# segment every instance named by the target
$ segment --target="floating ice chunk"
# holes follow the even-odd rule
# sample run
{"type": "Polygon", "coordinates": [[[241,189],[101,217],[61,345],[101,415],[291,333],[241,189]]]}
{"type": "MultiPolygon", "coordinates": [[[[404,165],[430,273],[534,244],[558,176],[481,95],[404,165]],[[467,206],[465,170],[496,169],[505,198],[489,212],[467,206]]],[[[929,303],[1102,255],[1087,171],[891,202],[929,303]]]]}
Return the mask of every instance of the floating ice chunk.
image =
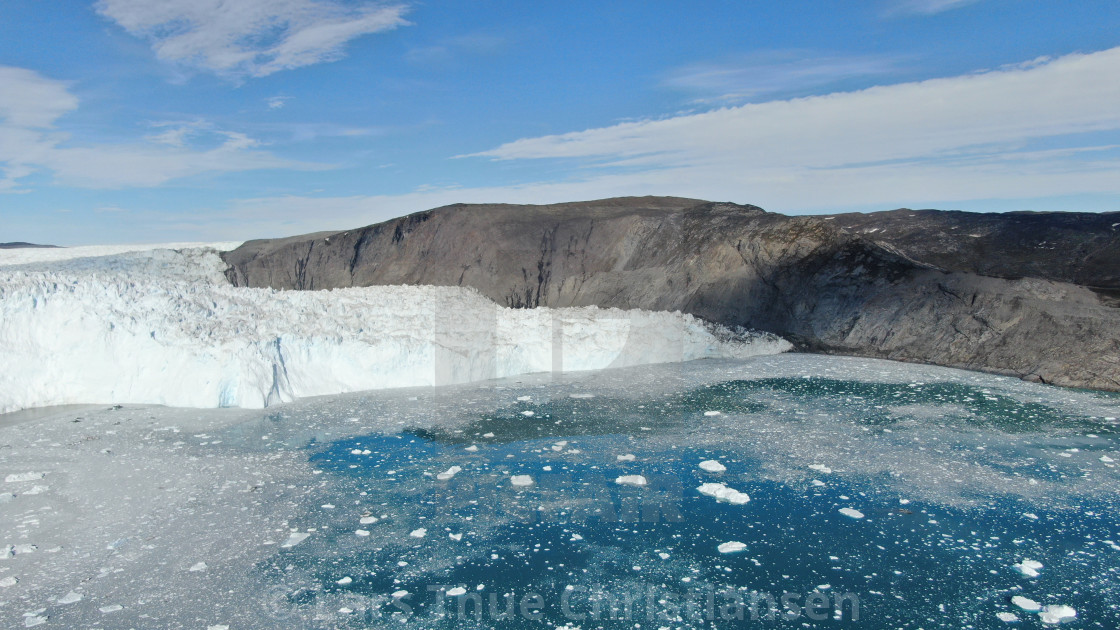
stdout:
{"type": "Polygon", "coordinates": [[[39,472],[29,472],[25,473],[18,473],[10,474],[5,477],[5,482],[10,483],[33,481],[44,478],[45,473],[39,472]]]}
{"type": "Polygon", "coordinates": [[[206,562],[198,562],[190,567],[189,570],[191,572],[199,572],[204,571],[208,568],[206,562]]]}
{"type": "Polygon", "coordinates": [[[449,596],[460,596],[466,594],[466,589],[462,587],[455,587],[450,589],[445,593],[449,596]]]}
{"type": "Polygon", "coordinates": [[[33,553],[38,550],[37,545],[31,544],[23,544],[21,545],[15,545],[13,548],[14,554],[24,554],[33,553]]]}
{"type": "Polygon", "coordinates": [[[524,416],[529,417],[535,416],[535,412],[531,410],[525,410],[519,413],[524,416]]]}
{"type": "Polygon", "coordinates": [[[532,397],[528,395],[524,395],[526,396],[521,396],[517,397],[517,400],[521,402],[527,402],[532,400],[532,397]]]}
{"type": "Polygon", "coordinates": [[[998,612],[996,616],[1001,621],[1005,623],[1016,623],[1020,621],[1020,618],[1016,614],[1009,612],[998,612]]]}
{"type": "Polygon", "coordinates": [[[304,532],[295,532],[290,534],[289,538],[280,546],[283,548],[291,548],[299,544],[305,540],[310,536],[310,533],[304,532]]]}
{"type": "Polygon", "coordinates": [[[616,478],[614,483],[621,485],[626,485],[638,487],[647,485],[648,481],[643,475],[624,475],[616,478]]]}
{"type": "Polygon", "coordinates": [[[9,576],[4,578],[0,579],[0,588],[8,588],[18,584],[19,580],[17,577],[9,576]]]}
{"type": "Polygon", "coordinates": [[[47,617],[38,615],[28,615],[24,617],[24,627],[31,628],[29,627],[34,627],[47,623],[47,617]]]}
{"type": "Polygon", "coordinates": [[[469,452],[475,452],[479,450],[479,447],[476,445],[471,445],[463,449],[469,452]]]}
{"type": "Polygon", "coordinates": [[[699,467],[706,472],[715,473],[720,473],[724,472],[728,469],[719,462],[715,460],[707,460],[700,462],[699,467]]]}
{"type": "Polygon", "coordinates": [[[635,461],[636,457],[634,454],[623,454],[616,456],[616,460],[620,462],[628,462],[635,461]]]}
{"type": "Polygon", "coordinates": [[[745,504],[750,501],[749,495],[731,488],[722,483],[705,483],[696,488],[700,493],[715,498],[719,501],[738,505],[745,504]]]}
{"type": "Polygon", "coordinates": [[[575,399],[589,399],[594,397],[594,394],[584,393],[574,393],[569,395],[570,398],[575,399]]]}
{"type": "Polygon", "coordinates": [[[426,528],[419,528],[410,532],[409,536],[417,539],[426,537],[427,532],[426,528]]]}
{"type": "Polygon", "coordinates": [[[461,533],[449,533],[449,537],[452,541],[453,540],[457,542],[462,540],[463,534],[461,533]]]}
{"type": "Polygon", "coordinates": [[[513,475],[510,479],[511,485],[521,487],[529,486],[533,485],[534,481],[530,475],[513,475]]]}
{"type": "Polygon", "coordinates": [[[1035,612],[1040,611],[1042,607],[1038,602],[1019,595],[1011,597],[1011,603],[1023,610],[1029,612],[1035,612]]]}
{"type": "Polygon", "coordinates": [[[15,497],[15,495],[11,493],[0,493],[0,504],[11,502],[15,497]]]}
{"type": "Polygon", "coordinates": [[[27,495],[36,495],[41,494],[49,490],[49,486],[36,485],[31,488],[23,492],[22,494],[27,495]]]}
{"type": "Polygon", "coordinates": [[[712,417],[721,415],[723,414],[719,411],[715,410],[704,411],[704,416],[708,417],[712,417]]]}
{"type": "Polygon", "coordinates": [[[354,455],[361,455],[362,453],[362,449],[353,449],[349,452],[354,455]]]}
{"type": "Polygon", "coordinates": [[[823,487],[827,485],[824,482],[817,479],[813,479],[812,481],[811,479],[811,484],[815,487],[823,487]]]}
{"type": "Polygon", "coordinates": [[[1102,455],[1098,460],[1104,463],[1111,463],[1115,462],[1115,460],[1107,455],[1102,455]]]}
{"type": "Polygon", "coordinates": [[[207,627],[207,630],[229,630],[229,625],[223,624],[217,624],[215,625],[211,625],[207,627]]]}
{"type": "Polygon", "coordinates": [[[333,504],[327,503],[329,504],[325,504],[321,505],[322,510],[323,509],[327,509],[328,510],[335,509],[336,506],[333,504]]]}
{"type": "Polygon", "coordinates": [[[1041,621],[1045,624],[1059,624],[1072,619],[1076,618],[1077,614],[1076,610],[1070,606],[1062,605],[1047,605],[1038,613],[1041,621]]]}
{"type": "Polygon", "coordinates": [[[854,519],[860,519],[864,518],[864,514],[858,510],[851,508],[844,507],[846,508],[840,508],[839,512],[844,515],[854,519]]]}
{"type": "Polygon", "coordinates": [[[1032,513],[1024,513],[1022,517],[1027,518],[1033,520],[1038,520],[1039,518],[1040,517],[1036,514],[1032,513]]]}
{"type": "Polygon", "coordinates": [[[670,558],[670,554],[663,552],[659,552],[658,555],[661,559],[666,560],[670,558]]]}
{"type": "Polygon", "coordinates": [[[1043,568],[1043,564],[1034,560],[1026,559],[1021,562],[1014,565],[1012,567],[1027,577],[1039,577],[1039,570],[1043,568]]]}
{"type": "Polygon", "coordinates": [[[575,542],[580,541],[584,539],[584,537],[579,534],[572,534],[570,541],[575,542]]]}
{"type": "Polygon", "coordinates": [[[71,591],[64,596],[58,599],[57,603],[61,605],[66,605],[76,603],[82,600],[83,596],[77,592],[71,591]]]}
{"type": "Polygon", "coordinates": [[[361,529],[357,529],[354,534],[360,537],[368,537],[371,533],[367,530],[361,529]]]}
{"type": "Polygon", "coordinates": [[[364,516],[360,518],[360,525],[367,525],[377,523],[380,519],[375,516],[364,516]]]}
{"type": "Polygon", "coordinates": [[[746,549],[747,545],[744,543],[737,541],[728,541],[730,542],[721,543],[717,548],[720,554],[727,554],[740,552],[746,549]]]}
{"type": "Polygon", "coordinates": [[[351,577],[347,576],[336,581],[336,584],[344,586],[352,583],[353,581],[351,577]]]}
{"type": "Polygon", "coordinates": [[[106,614],[116,612],[122,610],[123,606],[115,604],[100,607],[99,610],[102,613],[106,614]]]}
{"type": "Polygon", "coordinates": [[[816,471],[826,474],[832,473],[833,472],[831,468],[827,466],[820,464],[813,464],[808,466],[809,468],[816,471]]]}
{"type": "Polygon", "coordinates": [[[436,477],[438,480],[443,481],[449,480],[454,477],[457,473],[461,472],[462,468],[458,466],[451,466],[450,468],[443,472],[437,474],[436,477]]]}
{"type": "Polygon", "coordinates": [[[400,599],[409,596],[410,592],[406,590],[399,590],[392,593],[391,597],[395,599],[400,599]]]}
{"type": "Polygon", "coordinates": [[[482,438],[494,438],[495,436],[495,434],[491,432],[490,432],[483,434],[482,438]]]}

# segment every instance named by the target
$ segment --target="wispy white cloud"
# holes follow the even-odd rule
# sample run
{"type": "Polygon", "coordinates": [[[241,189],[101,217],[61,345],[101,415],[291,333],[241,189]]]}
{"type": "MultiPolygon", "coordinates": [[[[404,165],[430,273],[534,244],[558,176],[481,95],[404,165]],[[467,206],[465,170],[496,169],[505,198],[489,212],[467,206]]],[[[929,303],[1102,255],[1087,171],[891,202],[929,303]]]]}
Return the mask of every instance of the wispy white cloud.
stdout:
{"type": "Polygon", "coordinates": [[[830,55],[801,50],[783,50],[758,53],[717,63],[693,64],[672,70],[663,82],[665,86],[694,95],[696,102],[743,101],[754,100],[764,96],[788,96],[799,95],[836,85],[854,78],[883,77],[897,70],[898,58],[876,56],[830,55]]]}
{"type": "Polygon", "coordinates": [[[78,99],[69,92],[66,83],[47,78],[26,69],[0,66],[0,81],[5,87],[0,93],[0,191],[23,192],[22,180],[38,172],[50,172],[59,183],[92,188],[110,188],[155,186],[177,178],[200,174],[281,168],[296,169],[317,169],[325,166],[287,160],[260,149],[258,141],[241,132],[218,129],[204,121],[161,123],[154,126],[161,131],[138,141],[117,144],[75,145],[68,136],[54,128],[57,120],[78,107],[78,99]]]}
{"type": "Polygon", "coordinates": [[[870,88],[859,91],[745,105],[659,120],[647,120],[564,134],[520,139],[474,155],[502,159],[577,158],[591,165],[654,168],[677,168],[731,164],[745,173],[781,169],[822,169],[895,161],[922,161],[947,157],[965,149],[987,151],[995,158],[1008,150],[1008,144],[1096,131],[1120,129],[1120,83],[1101,79],[1120,75],[1120,48],[1089,54],[1076,54],[1021,67],[948,78],[870,88]]]}
{"type": "Polygon", "coordinates": [[[365,3],[357,6],[335,0],[99,0],[96,9],[134,35],[148,39],[159,58],[199,68],[229,77],[264,76],[283,70],[339,59],[347,42],[364,35],[392,30],[409,23],[403,18],[408,8],[403,4],[365,3]]]}
{"type": "Polygon", "coordinates": [[[919,14],[930,15],[940,13],[972,4],[978,3],[983,0],[901,0],[896,2],[888,11],[889,14],[919,14]]]}
{"type": "Polygon", "coordinates": [[[292,97],[288,96],[273,96],[266,99],[266,104],[269,110],[283,108],[292,97]]]}
{"type": "Polygon", "coordinates": [[[566,159],[575,163],[571,179],[502,186],[425,189],[399,195],[333,197],[295,196],[240,200],[220,213],[224,220],[241,226],[239,236],[282,235],[359,226],[430,207],[459,202],[546,203],[617,196],[661,194],[754,203],[772,210],[788,212],[923,205],[998,199],[1036,199],[1090,195],[1120,198],[1120,149],[1114,140],[1120,129],[1120,84],[1100,78],[1120,75],[1120,48],[1036,61],[982,73],[833,94],[724,108],[704,113],[628,123],[568,134],[523,139],[477,154],[499,160],[566,159]]]}

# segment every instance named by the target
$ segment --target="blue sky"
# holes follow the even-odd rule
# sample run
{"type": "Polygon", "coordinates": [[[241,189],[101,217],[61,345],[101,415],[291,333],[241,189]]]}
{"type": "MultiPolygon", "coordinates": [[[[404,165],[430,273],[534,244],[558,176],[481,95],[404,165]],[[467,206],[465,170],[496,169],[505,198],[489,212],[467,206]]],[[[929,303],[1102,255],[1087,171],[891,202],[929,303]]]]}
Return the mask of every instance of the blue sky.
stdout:
{"type": "Polygon", "coordinates": [[[629,2],[350,2],[342,0],[3,0],[0,11],[0,239],[71,244],[247,239],[353,227],[454,202],[543,203],[624,195],[666,194],[747,203],[791,214],[918,207],[976,210],[1120,210],[1120,0],[944,0],[629,2]]]}

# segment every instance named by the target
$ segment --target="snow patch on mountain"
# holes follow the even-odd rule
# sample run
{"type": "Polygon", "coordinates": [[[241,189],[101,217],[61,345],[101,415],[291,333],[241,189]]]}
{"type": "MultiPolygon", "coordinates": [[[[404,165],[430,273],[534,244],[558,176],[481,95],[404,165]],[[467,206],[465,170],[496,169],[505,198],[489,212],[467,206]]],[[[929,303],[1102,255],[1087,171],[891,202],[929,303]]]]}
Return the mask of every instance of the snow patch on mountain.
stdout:
{"type": "Polygon", "coordinates": [[[288,291],[235,287],[224,277],[226,267],[214,247],[136,251],[97,256],[96,252],[63,260],[0,265],[0,413],[30,407],[77,403],[125,403],[199,407],[261,407],[302,397],[382,388],[451,384],[543,371],[577,371],[718,357],[739,358],[787,351],[791,345],[779,338],[716,327],[681,313],[591,308],[510,309],[496,305],[473,290],[455,287],[393,286],[311,291],[288,291]]]}

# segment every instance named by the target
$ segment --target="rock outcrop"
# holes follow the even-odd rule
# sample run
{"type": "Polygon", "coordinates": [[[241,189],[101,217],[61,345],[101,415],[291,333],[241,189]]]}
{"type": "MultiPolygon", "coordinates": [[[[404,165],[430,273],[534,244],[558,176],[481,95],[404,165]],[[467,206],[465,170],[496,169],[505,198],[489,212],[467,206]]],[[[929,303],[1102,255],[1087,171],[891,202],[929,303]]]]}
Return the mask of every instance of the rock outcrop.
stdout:
{"type": "Polygon", "coordinates": [[[225,255],[231,281],[237,285],[307,290],[390,284],[468,285],[500,304],[516,308],[589,305],[683,311],[711,321],[768,331],[787,337],[803,350],[922,362],[1009,374],[1061,385],[1120,391],[1120,214],[1045,213],[984,214],[902,210],[862,215],[784,216],[750,206],[676,198],[648,197],[536,206],[494,205],[452,205],[353,230],[249,242],[225,255]]]}

